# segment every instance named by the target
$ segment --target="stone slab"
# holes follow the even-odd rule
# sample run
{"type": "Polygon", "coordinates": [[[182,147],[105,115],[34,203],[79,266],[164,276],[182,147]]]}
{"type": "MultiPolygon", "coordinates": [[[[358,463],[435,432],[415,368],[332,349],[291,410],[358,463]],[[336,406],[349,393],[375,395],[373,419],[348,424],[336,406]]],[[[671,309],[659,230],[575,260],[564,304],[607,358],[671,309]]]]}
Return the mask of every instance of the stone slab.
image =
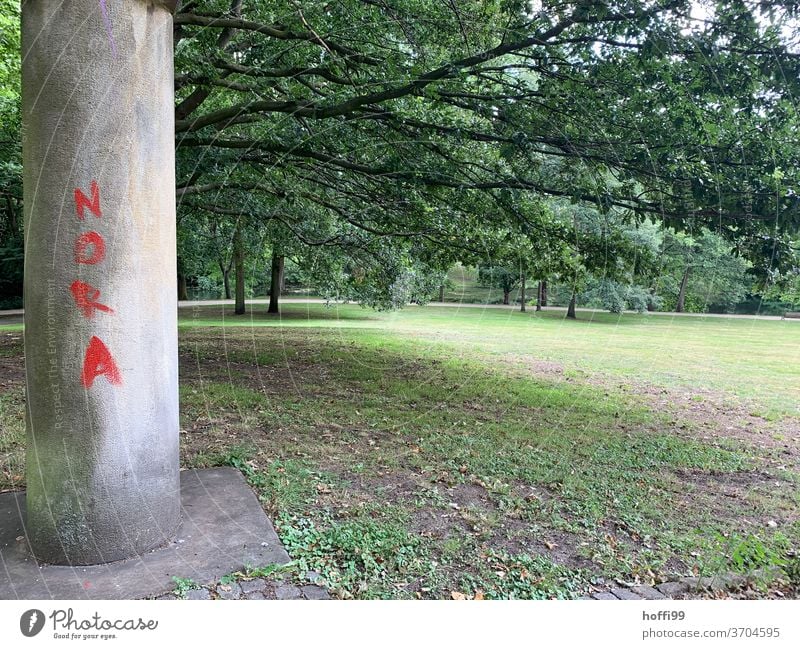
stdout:
{"type": "Polygon", "coordinates": [[[303,594],[299,588],[291,584],[277,586],[274,591],[276,599],[295,599],[302,598],[303,594]]]}
{"type": "Polygon", "coordinates": [[[616,588],[611,590],[611,592],[617,599],[622,600],[642,600],[643,598],[631,590],[630,589],[616,588]]]}
{"type": "Polygon", "coordinates": [[[618,599],[612,594],[608,592],[600,592],[592,595],[592,599],[599,600],[618,601],[618,599]]]}
{"type": "Polygon", "coordinates": [[[633,585],[631,590],[645,599],[652,600],[662,600],[667,598],[663,594],[651,586],[643,584],[633,585]]]}
{"type": "Polygon", "coordinates": [[[667,582],[656,586],[656,589],[668,598],[674,598],[685,593],[690,589],[688,584],[681,582],[667,582]]]}
{"type": "Polygon", "coordinates": [[[313,585],[304,586],[300,589],[304,598],[307,600],[328,600],[330,597],[327,590],[319,586],[313,585]]]}
{"type": "Polygon", "coordinates": [[[181,500],[182,520],[175,541],[165,547],[128,560],[93,566],[71,566],[38,565],[31,556],[24,529],[25,511],[25,492],[0,493],[0,599],[137,599],[165,593],[174,589],[173,576],[205,584],[215,582],[225,575],[247,567],[289,563],[289,558],[259,502],[239,471],[227,468],[181,471],[181,500]]]}

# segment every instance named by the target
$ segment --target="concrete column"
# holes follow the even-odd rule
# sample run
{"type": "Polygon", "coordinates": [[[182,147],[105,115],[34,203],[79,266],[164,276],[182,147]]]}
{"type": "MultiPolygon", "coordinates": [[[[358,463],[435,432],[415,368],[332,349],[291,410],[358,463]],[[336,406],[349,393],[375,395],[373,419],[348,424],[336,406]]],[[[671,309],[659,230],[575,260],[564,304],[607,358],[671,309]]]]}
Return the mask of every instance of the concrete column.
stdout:
{"type": "Polygon", "coordinates": [[[172,31],[172,3],[143,0],[25,0],[22,5],[25,249],[25,343],[27,394],[27,533],[38,560],[58,564],[94,564],[129,558],[169,542],[179,525],[178,393],[172,31]]]}

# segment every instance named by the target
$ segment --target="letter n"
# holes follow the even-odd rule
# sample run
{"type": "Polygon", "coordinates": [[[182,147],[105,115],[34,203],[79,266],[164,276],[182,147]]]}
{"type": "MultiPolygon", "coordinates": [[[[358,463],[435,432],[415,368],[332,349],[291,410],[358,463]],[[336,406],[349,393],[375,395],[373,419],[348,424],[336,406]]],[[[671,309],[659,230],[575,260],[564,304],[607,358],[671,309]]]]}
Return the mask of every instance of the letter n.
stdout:
{"type": "Polygon", "coordinates": [[[99,219],[102,215],[100,205],[99,188],[97,182],[92,180],[90,185],[91,201],[79,187],[74,190],[74,197],[77,216],[80,220],[84,220],[84,210],[88,207],[91,212],[99,219]]]}
{"type": "Polygon", "coordinates": [[[81,378],[82,385],[87,389],[92,386],[95,378],[104,375],[112,385],[121,385],[122,381],[120,372],[110,352],[104,343],[97,336],[92,336],[86,351],[81,378]]]}

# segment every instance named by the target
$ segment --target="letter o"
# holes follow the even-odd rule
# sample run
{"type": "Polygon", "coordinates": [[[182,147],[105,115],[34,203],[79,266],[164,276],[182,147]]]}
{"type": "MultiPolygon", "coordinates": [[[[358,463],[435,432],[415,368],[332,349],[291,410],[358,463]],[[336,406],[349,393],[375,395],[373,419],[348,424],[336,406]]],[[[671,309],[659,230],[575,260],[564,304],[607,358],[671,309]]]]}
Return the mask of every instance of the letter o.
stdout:
{"type": "Polygon", "coordinates": [[[105,244],[101,235],[94,231],[90,231],[79,236],[75,244],[75,263],[92,265],[97,264],[105,258],[105,244]]]}

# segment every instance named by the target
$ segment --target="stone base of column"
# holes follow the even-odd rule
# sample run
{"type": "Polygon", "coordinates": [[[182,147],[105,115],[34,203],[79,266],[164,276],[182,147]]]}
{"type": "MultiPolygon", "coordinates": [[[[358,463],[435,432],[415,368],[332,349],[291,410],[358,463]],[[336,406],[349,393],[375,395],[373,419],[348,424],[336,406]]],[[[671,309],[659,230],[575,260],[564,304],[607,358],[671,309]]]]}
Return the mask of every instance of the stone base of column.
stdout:
{"type": "Polygon", "coordinates": [[[0,493],[0,599],[140,599],[169,592],[176,586],[173,577],[193,580],[199,584],[215,582],[225,575],[245,567],[289,563],[289,558],[258,500],[239,472],[230,467],[181,472],[181,497],[182,521],[175,541],[167,546],[128,560],[93,566],[67,566],[39,565],[32,557],[25,533],[25,492],[0,493]]]}

